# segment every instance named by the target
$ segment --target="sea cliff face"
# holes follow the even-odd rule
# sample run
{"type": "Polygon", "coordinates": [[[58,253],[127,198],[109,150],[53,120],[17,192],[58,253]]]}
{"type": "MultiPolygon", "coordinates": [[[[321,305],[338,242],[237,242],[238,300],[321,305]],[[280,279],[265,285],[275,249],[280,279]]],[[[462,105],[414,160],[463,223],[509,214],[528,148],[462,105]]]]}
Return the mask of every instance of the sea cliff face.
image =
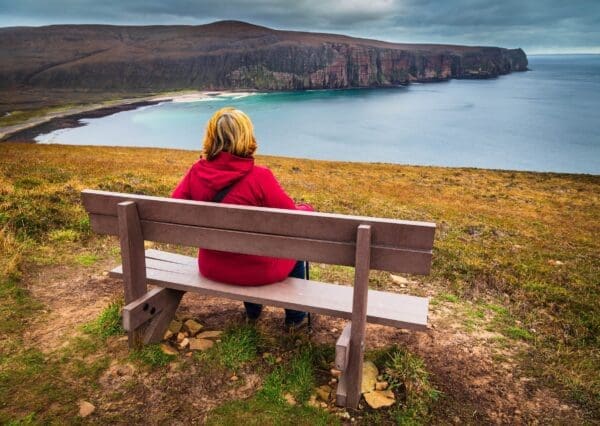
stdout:
{"type": "Polygon", "coordinates": [[[168,26],[136,27],[89,25],[72,25],[31,28],[0,28],[0,90],[31,89],[67,89],[124,92],[194,89],[206,90],[217,89],[292,90],[361,87],[383,87],[418,82],[438,81],[454,78],[488,78],[527,69],[527,57],[521,49],[440,45],[399,44],[327,34],[280,31],[239,22],[226,21],[202,26],[168,26]]]}

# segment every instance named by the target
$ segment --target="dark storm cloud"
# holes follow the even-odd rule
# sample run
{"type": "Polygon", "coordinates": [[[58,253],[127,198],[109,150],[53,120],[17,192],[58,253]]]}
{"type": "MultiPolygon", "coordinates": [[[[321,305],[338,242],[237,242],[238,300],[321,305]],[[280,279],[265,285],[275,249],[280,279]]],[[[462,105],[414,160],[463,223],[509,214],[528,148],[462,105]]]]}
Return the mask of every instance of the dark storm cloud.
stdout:
{"type": "Polygon", "coordinates": [[[520,46],[529,51],[592,51],[600,53],[600,0],[577,0],[568,2],[563,0],[507,0],[501,1],[479,0],[305,0],[289,1],[261,0],[254,1],[128,0],[38,0],[0,0],[0,26],[29,25],[41,25],[61,23],[160,24],[199,24],[224,19],[243,20],[280,29],[287,29],[343,33],[351,35],[403,42],[420,42],[513,46],[520,46]]]}

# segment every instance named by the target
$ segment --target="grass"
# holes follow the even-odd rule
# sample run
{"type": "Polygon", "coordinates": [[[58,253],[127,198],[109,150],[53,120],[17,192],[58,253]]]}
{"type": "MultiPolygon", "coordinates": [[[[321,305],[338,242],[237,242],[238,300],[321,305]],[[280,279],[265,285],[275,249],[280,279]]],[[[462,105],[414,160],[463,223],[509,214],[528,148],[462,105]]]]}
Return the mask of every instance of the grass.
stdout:
{"type": "Polygon", "coordinates": [[[313,391],[315,384],[315,363],[317,350],[310,346],[302,346],[289,361],[282,365],[278,365],[265,377],[262,388],[252,398],[242,401],[230,401],[212,411],[207,420],[207,425],[233,425],[242,423],[252,425],[332,425],[339,424],[338,420],[326,411],[306,405],[306,402],[313,391]],[[293,406],[284,399],[285,393],[291,394],[296,402],[293,406]]]}
{"type": "Polygon", "coordinates": [[[221,338],[221,342],[211,348],[210,355],[224,367],[230,370],[237,370],[246,363],[255,359],[257,355],[260,336],[256,328],[251,326],[233,326],[225,330],[221,338]]]}
{"type": "MultiPolygon", "coordinates": [[[[594,176],[401,166],[381,164],[368,165],[269,157],[260,157],[257,162],[269,166],[295,200],[312,203],[319,211],[430,221],[438,223],[431,276],[421,278],[422,285],[409,290],[425,296],[427,287],[434,293],[433,302],[463,315],[468,329],[482,325],[527,345],[528,356],[519,361],[524,370],[596,414],[600,413],[600,294],[598,283],[600,264],[600,177],[594,176]]],[[[78,195],[84,187],[167,196],[198,153],[174,150],[10,144],[0,144],[0,346],[3,363],[0,372],[6,374],[7,365],[21,365],[27,346],[20,336],[42,307],[25,290],[36,278],[36,269],[51,265],[85,269],[84,274],[95,271],[102,259],[111,259],[118,246],[115,240],[93,235],[78,195]]],[[[24,417],[35,411],[36,419],[49,419],[51,403],[31,404],[0,399],[0,420],[24,417]]],[[[317,265],[310,270],[315,279],[344,283],[352,282],[352,269],[317,265]]],[[[370,285],[384,290],[389,281],[387,273],[373,272],[370,285]]],[[[52,384],[50,362],[35,380],[52,384]]],[[[234,368],[244,362],[234,358],[226,363],[234,368]]],[[[22,393],[28,393],[26,385],[18,381],[22,393]]]]}
{"type": "Polygon", "coordinates": [[[386,413],[371,413],[367,418],[367,423],[371,422],[376,423],[383,422],[385,417],[399,425],[425,424],[431,422],[431,409],[436,400],[440,398],[441,394],[432,384],[423,360],[419,357],[403,348],[393,346],[388,348],[376,351],[370,354],[374,362],[379,368],[385,380],[389,383],[389,387],[399,396],[399,401],[386,413]]]}
{"type": "Polygon", "coordinates": [[[121,300],[110,303],[96,319],[84,325],[83,330],[87,333],[103,338],[107,338],[111,336],[120,335],[125,333],[122,323],[121,311],[123,307],[123,301],[121,300]]]}
{"type": "Polygon", "coordinates": [[[137,361],[143,364],[153,368],[163,367],[167,365],[176,358],[176,356],[164,353],[161,348],[159,344],[151,344],[145,346],[140,349],[134,350],[130,355],[130,359],[137,361]]]}

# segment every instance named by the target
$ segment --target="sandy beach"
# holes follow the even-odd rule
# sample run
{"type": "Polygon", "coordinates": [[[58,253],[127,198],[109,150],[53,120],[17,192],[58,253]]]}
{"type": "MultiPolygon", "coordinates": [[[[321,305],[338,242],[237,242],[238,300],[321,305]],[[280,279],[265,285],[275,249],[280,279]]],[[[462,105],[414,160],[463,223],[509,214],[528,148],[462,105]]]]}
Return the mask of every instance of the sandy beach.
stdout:
{"type": "Polygon", "coordinates": [[[177,92],[170,92],[149,96],[134,98],[127,98],[66,108],[31,118],[20,123],[8,126],[0,127],[0,142],[7,141],[34,142],[37,135],[61,128],[71,128],[81,126],[80,120],[86,118],[98,118],[116,113],[141,107],[154,105],[165,102],[191,102],[202,101],[217,96],[225,96],[235,98],[249,96],[254,92],[244,91],[179,91],[177,92]]]}

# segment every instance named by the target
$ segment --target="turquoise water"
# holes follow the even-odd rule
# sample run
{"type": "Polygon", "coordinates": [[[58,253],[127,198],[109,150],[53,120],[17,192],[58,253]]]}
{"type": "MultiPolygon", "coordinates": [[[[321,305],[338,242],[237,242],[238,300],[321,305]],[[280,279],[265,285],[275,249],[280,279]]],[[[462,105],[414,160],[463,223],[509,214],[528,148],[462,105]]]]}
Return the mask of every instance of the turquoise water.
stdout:
{"type": "Polygon", "coordinates": [[[49,143],[159,147],[199,150],[206,121],[218,108],[231,105],[245,111],[253,120],[261,154],[319,159],[423,165],[460,166],[501,169],[566,172],[600,174],[600,55],[530,56],[531,72],[517,73],[490,80],[455,80],[441,83],[419,84],[390,89],[361,89],[223,96],[201,101],[178,103],[169,102],[96,119],[84,120],[85,126],[73,129],[62,129],[38,137],[38,141],[49,143]]]}

